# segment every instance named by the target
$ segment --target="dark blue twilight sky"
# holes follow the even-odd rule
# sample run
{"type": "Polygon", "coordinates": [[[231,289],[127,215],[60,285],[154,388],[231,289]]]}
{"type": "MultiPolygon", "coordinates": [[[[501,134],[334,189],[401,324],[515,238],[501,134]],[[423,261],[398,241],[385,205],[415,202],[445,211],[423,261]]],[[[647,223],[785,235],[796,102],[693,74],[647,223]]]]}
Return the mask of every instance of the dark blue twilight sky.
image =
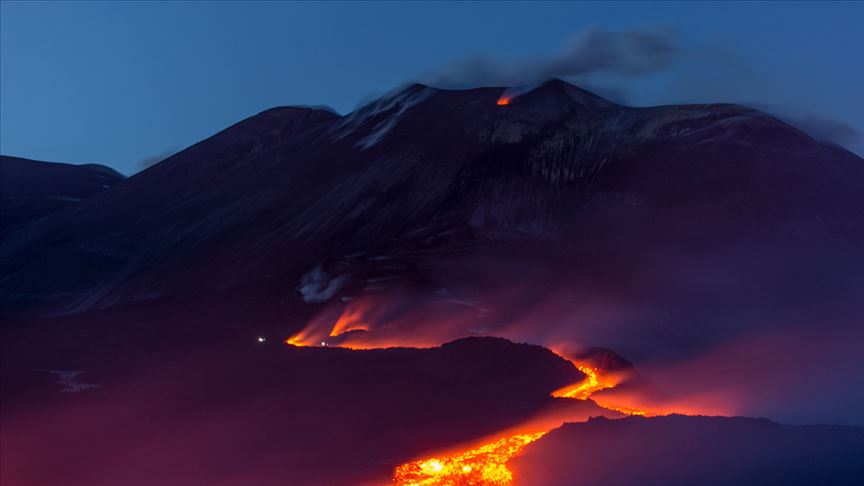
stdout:
{"type": "Polygon", "coordinates": [[[97,3],[3,2],[0,16],[0,153],[44,160],[109,165],[129,175],[139,170],[145,162],[196,142],[237,121],[272,106],[291,104],[326,104],[343,113],[405,81],[437,79],[446,66],[470,64],[478,60],[517,70],[557,56],[567,44],[587,32],[661,32],[675,53],[655,69],[624,75],[599,74],[579,77],[575,81],[633,105],[698,101],[729,101],[756,104],[799,123],[860,153],[864,153],[860,132],[864,132],[864,55],[864,4],[788,3],[640,3],[320,3],[97,3]]]}

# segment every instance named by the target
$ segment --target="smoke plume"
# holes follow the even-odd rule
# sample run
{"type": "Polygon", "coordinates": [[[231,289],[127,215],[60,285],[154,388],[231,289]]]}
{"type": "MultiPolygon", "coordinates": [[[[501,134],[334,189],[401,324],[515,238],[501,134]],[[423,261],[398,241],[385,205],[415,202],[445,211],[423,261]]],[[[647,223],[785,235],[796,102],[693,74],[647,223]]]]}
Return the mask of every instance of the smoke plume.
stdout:
{"type": "Polygon", "coordinates": [[[672,29],[635,29],[615,32],[594,26],[573,34],[556,53],[545,57],[516,59],[480,54],[452,62],[440,69],[418,77],[417,82],[445,89],[463,89],[492,86],[521,87],[525,89],[553,78],[565,79],[617,103],[644,106],[687,103],[735,103],[749,105],[778,117],[818,139],[839,145],[859,154],[864,153],[864,141],[860,129],[842,120],[833,118],[830,109],[807,102],[808,94],[795,90],[784,76],[770,72],[761,64],[749,59],[745,53],[734,51],[727,43],[714,41],[704,45],[686,40],[672,29]],[[656,75],[658,91],[650,92],[627,82],[656,75]]]}
{"type": "Polygon", "coordinates": [[[666,31],[636,30],[614,32],[592,27],[577,33],[569,39],[558,53],[545,58],[514,60],[498,59],[485,55],[477,55],[452,63],[439,71],[421,77],[422,82],[438,87],[455,89],[482,86],[509,86],[524,85],[541,82],[551,78],[585,78],[593,74],[605,74],[629,77],[640,77],[664,70],[678,60],[681,52],[671,33],[666,31]]]}

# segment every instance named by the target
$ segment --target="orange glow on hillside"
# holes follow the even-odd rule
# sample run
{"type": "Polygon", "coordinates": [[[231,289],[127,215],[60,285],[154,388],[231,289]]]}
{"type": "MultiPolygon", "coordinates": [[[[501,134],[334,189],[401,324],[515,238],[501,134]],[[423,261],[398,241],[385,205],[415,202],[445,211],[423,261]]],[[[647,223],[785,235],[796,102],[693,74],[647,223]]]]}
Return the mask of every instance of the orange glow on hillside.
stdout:
{"type": "Polygon", "coordinates": [[[511,458],[519,454],[526,445],[542,437],[547,432],[536,432],[534,433],[512,435],[467,451],[444,457],[432,457],[411,462],[400,466],[394,471],[393,484],[401,486],[483,485],[496,486],[512,485],[513,480],[512,473],[506,464],[511,458]]]}
{"type": "MultiPolygon", "coordinates": [[[[354,331],[370,331],[370,326],[367,322],[368,305],[360,302],[351,302],[339,315],[333,323],[333,315],[319,317],[307,324],[304,329],[285,340],[286,344],[297,346],[328,346],[333,345],[355,349],[362,346],[349,346],[346,342],[347,336],[342,335],[354,331]],[[343,336],[331,342],[329,338],[334,338],[343,336]]],[[[378,347],[371,345],[367,347],[378,347]]]]}
{"type": "Polygon", "coordinates": [[[602,405],[598,403],[601,407],[610,410],[618,412],[626,415],[641,416],[648,417],[655,415],[647,411],[629,407],[625,406],[602,405]]]}
{"type": "Polygon", "coordinates": [[[508,96],[505,94],[500,97],[497,101],[497,105],[503,106],[505,105],[509,105],[511,102],[512,98],[508,96]]]}
{"type": "Polygon", "coordinates": [[[299,333],[295,335],[286,339],[285,342],[286,344],[299,347],[311,345],[306,343],[302,334],[303,333],[299,333]]]}
{"type": "Polygon", "coordinates": [[[342,313],[330,332],[329,336],[334,337],[342,334],[346,332],[360,330],[367,331],[370,329],[369,325],[364,322],[365,309],[361,306],[351,306],[349,305],[342,313]]]}

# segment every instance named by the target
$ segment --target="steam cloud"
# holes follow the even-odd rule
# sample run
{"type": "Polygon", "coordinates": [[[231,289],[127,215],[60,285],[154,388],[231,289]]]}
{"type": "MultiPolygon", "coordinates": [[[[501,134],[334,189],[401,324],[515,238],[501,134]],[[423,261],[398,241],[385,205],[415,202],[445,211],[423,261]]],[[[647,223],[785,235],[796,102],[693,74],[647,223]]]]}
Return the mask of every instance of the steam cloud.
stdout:
{"type": "Polygon", "coordinates": [[[633,30],[620,32],[611,32],[593,26],[576,34],[567,41],[560,52],[547,58],[536,59],[510,60],[496,59],[486,55],[478,55],[453,63],[441,70],[421,78],[422,82],[438,87],[455,89],[482,86],[516,86],[541,82],[551,78],[582,78],[595,74],[608,74],[629,77],[640,77],[667,69],[679,59],[681,52],[670,31],[633,30]]]}

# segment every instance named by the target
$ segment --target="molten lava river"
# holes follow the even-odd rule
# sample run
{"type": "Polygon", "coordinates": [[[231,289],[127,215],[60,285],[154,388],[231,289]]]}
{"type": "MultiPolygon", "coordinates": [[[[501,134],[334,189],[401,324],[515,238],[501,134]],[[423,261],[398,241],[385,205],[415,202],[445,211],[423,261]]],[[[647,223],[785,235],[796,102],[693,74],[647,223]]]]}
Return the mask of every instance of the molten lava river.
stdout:
{"type": "MultiPolygon", "coordinates": [[[[439,457],[429,457],[401,465],[394,470],[393,486],[504,486],[513,484],[513,476],[507,465],[508,461],[519,454],[526,445],[539,439],[547,433],[550,429],[533,432],[508,435],[474,448],[439,457]]],[[[553,397],[586,400],[595,392],[617,386],[617,381],[604,375],[597,369],[587,365],[573,362],[586,377],[582,382],[552,392],[553,397]]],[[[604,408],[624,414],[646,416],[651,415],[646,411],[627,407],[604,404],[597,404],[604,408]]]]}
{"type": "Polygon", "coordinates": [[[473,449],[443,457],[434,457],[411,462],[397,467],[394,473],[393,484],[401,486],[450,485],[512,485],[512,474],[506,465],[509,460],[520,452],[528,444],[545,435],[546,431],[532,433],[511,435],[473,449]]]}
{"type": "MultiPolygon", "coordinates": [[[[509,434],[504,434],[480,445],[449,453],[420,459],[399,466],[393,471],[392,486],[506,486],[514,484],[513,475],[507,464],[509,460],[521,453],[525,446],[539,439],[552,429],[562,424],[558,423],[528,432],[523,430],[509,434]]],[[[585,363],[570,360],[585,376],[584,380],[552,392],[552,397],[586,400],[599,391],[615,387],[620,380],[615,374],[606,374],[600,369],[585,363]]],[[[302,332],[285,340],[286,344],[294,346],[329,346],[325,343],[302,332]]],[[[599,406],[608,410],[628,415],[650,416],[649,411],[595,401],[599,406]]],[[[354,327],[353,323],[343,323],[341,318],[329,334],[330,338],[340,335],[343,328],[354,327]]],[[[352,349],[372,349],[380,346],[341,343],[340,347],[352,349]]]]}

